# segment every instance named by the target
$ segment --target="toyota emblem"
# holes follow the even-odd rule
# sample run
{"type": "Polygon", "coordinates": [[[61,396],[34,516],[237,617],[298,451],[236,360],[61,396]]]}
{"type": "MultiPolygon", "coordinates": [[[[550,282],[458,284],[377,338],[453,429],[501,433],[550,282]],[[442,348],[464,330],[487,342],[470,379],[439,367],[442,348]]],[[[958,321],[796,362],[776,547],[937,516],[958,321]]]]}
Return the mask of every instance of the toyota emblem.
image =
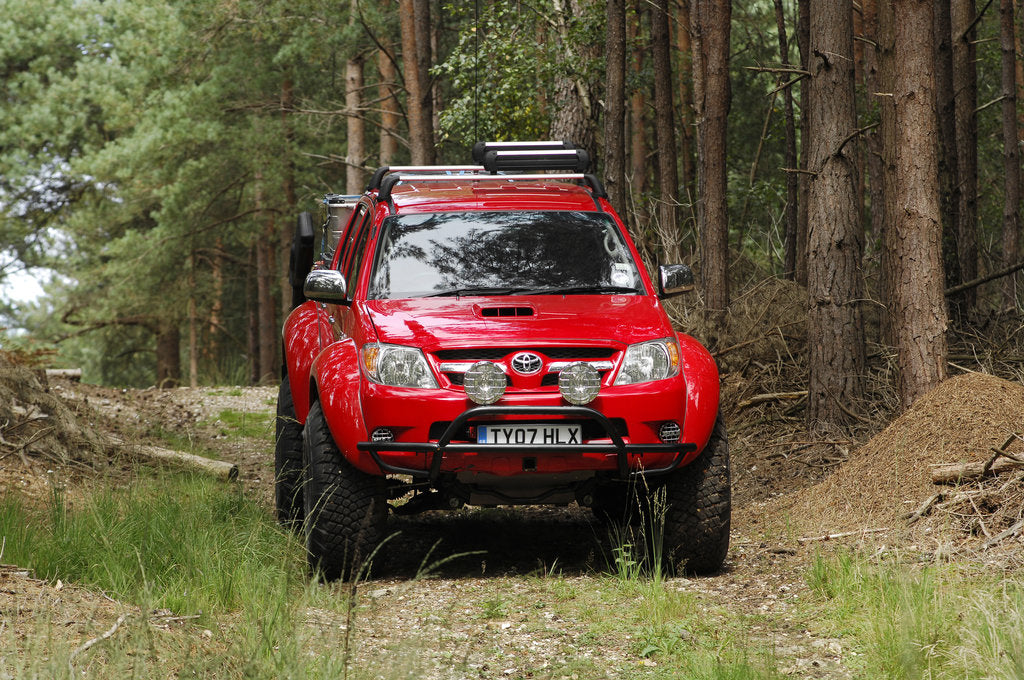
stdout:
{"type": "Polygon", "coordinates": [[[537,355],[530,352],[519,352],[512,357],[511,364],[511,368],[517,373],[524,375],[531,375],[540,371],[543,364],[542,359],[537,355]]]}

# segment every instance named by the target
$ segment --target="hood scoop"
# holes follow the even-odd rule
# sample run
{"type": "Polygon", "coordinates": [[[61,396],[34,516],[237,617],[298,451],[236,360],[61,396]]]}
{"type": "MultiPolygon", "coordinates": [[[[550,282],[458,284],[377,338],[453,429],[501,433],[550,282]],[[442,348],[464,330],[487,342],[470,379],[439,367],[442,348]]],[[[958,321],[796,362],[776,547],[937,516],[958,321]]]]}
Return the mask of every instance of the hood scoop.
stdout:
{"type": "Polygon", "coordinates": [[[491,306],[487,307],[477,306],[478,315],[485,318],[506,318],[531,317],[535,315],[535,310],[529,306],[491,306]]]}

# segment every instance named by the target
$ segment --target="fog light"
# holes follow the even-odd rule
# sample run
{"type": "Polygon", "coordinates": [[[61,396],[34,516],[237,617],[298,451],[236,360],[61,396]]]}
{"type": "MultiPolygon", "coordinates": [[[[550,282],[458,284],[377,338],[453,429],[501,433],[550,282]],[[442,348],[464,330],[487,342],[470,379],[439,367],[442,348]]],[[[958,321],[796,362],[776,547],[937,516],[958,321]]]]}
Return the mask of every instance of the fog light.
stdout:
{"type": "Polygon", "coordinates": [[[583,405],[592,401],[598,394],[600,387],[600,373],[592,366],[583,362],[577,362],[569,365],[559,373],[559,390],[565,400],[574,405],[583,405]]]}
{"type": "Polygon", "coordinates": [[[389,428],[385,427],[381,427],[375,429],[371,434],[371,441],[377,443],[394,441],[394,432],[389,428]]]}
{"type": "Polygon", "coordinates": [[[481,361],[474,364],[465,372],[463,387],[468,397],[477,404],[485,405],[494,403],[502,397],[505,391],[507,383],[505,373],[496,364],[486,361],[481,361]]]}
{"type": "Polygon", "coordinates": [[[663,443],[677,443],[680,439],[681,431],[678,423],[671,421],[667,421],[662,423],[659,429],[658,436],[663,443]]]}

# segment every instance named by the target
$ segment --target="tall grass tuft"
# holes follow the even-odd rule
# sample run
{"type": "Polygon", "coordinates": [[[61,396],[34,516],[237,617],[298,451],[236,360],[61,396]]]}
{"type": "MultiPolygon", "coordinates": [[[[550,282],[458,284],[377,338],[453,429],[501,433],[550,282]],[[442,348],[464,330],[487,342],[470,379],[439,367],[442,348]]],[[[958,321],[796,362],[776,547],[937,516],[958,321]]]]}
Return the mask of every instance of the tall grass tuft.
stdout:
{"type": "Polygon", "coordinates": [[[28,508],[12,497],[0,499],[0,534],[4,541],[6,559],[35,570],[40,578],[80,582],[133,602],[151,598],[153,606],[183,614],[210,613],[229,610],[249,602],[273,607],[277,587],[290,587],[303,581],[301,549],[292,538],[278,530],[266,508],[243,495],[241,489],[198,477],[172,475],[138,482],[125,489],[106,490],[70,510],[62,493],[56,486],[46,511],[28,508]]]}

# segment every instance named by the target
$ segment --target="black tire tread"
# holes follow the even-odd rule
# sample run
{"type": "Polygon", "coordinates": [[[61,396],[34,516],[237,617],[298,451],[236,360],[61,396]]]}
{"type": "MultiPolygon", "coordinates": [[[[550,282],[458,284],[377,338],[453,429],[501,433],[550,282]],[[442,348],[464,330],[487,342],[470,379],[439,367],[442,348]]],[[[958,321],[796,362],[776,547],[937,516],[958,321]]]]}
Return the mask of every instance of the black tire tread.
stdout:
{"type": "Polygon", "coordinates": [[[667,507],[665,520],[664,551],[670,567],[680,573],[708,574],[720,571],[728,552],[731,517],[730,466],[727,433],[720,413],[707,446],[694,461],[670,474],[665,484],[667,507]]]}
{"type": "Polygon", "coordinates": [[[297,421],[289,379],[285,375],[279,390],[275,423],[275,503],[277,518],[281,525],[296,531],[300,529],[304,514],[302,494],[302,436],[303,426],[297,421]]]}
{"type": "Polygon", "coordinates": [[[306,516],[305,529],[310,570],[319,569],[326,580],[359,578],[362,564],[371,557],[383,537],[387,516],[385,477],[369,475],[351,466],[340,453],[330,433],[319,402],[315,402],[311,407],[304,431],[305,477],[304,495],[306,516]]]}

